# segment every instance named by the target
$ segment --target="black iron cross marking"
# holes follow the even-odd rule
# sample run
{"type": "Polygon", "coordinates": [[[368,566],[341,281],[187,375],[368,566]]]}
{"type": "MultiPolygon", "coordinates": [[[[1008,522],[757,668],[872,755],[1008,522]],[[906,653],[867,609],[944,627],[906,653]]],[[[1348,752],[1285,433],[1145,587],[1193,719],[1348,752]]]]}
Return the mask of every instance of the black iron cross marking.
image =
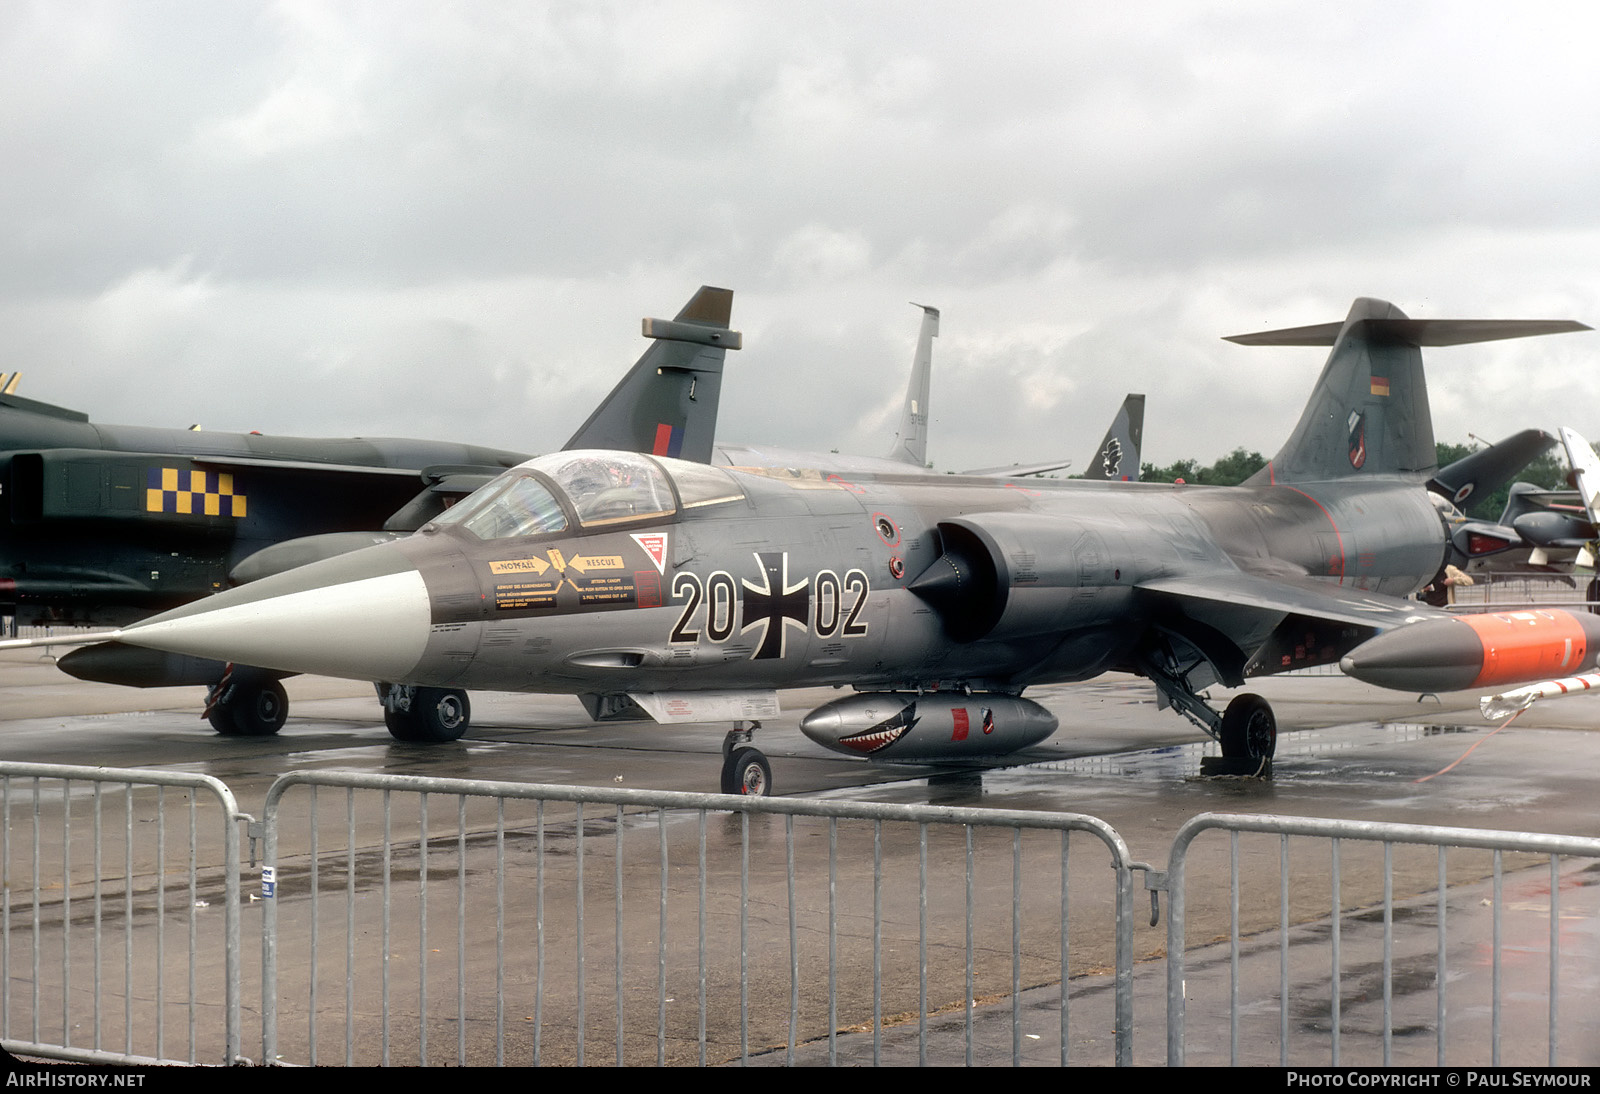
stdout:
{"type": "Polygon", "coordinates": [[[804,630],[808,627],[811,608],[810,582],[804,579],[790,586],[787,579],[787,552],[756,552],[755,556],[760,566],[761,585],[743,579],[743,620],[740,633],[761,627],[761,639],[752,659],[782,658],[785,654],[787,626],[792,624],[804,630]]]}

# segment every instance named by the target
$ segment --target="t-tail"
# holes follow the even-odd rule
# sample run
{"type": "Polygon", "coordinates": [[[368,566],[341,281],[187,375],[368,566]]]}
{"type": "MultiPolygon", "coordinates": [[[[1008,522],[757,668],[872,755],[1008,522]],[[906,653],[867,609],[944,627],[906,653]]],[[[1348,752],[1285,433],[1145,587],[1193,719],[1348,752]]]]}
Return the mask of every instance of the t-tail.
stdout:
{"type": "Polygon", "coordinates": [[[922,309],[923,316],[900,423],[888,458],[922,468],[927,466],[928,412],[932,347],[932,339],[938,336],[940,312],[937,308],[912,303],[922,309]]]}
{"type": "Polygon", "coordinates": [[[655,341],[563,448],[588,448],[625,450],[709,463],[715,434],[725,350],[741,348],[741,333],[730,329],[732,290],[702,286],[673,320],[643,319],[643,336],[655,341]]]}
{"type": "Polygon", "coordinates": [[[1574,321],[1465,320],[1413,320],[1387,301],[1358,297],[1343,322],[1235,336],[1226,339],[1241,345],[1333,346],[1313,394],[1289,441],[1250,482],[1254,484],[1337,481],[1359,476],[1427,480],[1436,470],[1435,443],[1420,349],[1591,329],[1574,321]]]}
{"type": "Polygon", "coordinates": [[[1084,479],[1110,481],[1138,481],[1140,477],[1140,466],[1145,399],[1144,394],[1128,394],[1104,438],[1085,468],[1084,479]]]}

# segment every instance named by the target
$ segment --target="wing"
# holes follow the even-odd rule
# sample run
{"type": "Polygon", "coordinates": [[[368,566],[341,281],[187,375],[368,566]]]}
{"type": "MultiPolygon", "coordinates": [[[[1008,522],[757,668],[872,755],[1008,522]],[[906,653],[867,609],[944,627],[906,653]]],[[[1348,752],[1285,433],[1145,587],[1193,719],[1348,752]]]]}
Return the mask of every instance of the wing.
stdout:
{"type": "Polygon", "coordinates": [[[1349,651],[1381,631],[1431,618],[1449,618],[1448,614],[1416,602],[1309,580],[1260,576],[1242,572],[1171,577],[1140,583],[1137,594],[1152,601],[1157,628],[1188,641],[1208,657],[1223,683],[1237,687],[1247,678],[1337,662],[1349,651]]]}

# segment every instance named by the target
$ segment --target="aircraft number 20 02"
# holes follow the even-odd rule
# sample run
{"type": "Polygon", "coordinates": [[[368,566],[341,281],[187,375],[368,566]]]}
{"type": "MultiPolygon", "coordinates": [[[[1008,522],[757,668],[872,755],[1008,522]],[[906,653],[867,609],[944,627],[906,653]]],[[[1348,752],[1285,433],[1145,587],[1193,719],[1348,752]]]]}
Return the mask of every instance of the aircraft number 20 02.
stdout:
{"type": "Polygon", "coordinates": [[[739,590],[732,575],[719,569],[705,579],[687,570],[674,575],[671,588],[672,599],[686,601],[668,640],[676,645],[698,643],[702,626],[707,640],[723,644],[736,632],[760,626],[763,631],[754,658],[782,657],[782,633],[786,624],[810,630],[820,637],[858,637],[868,634],[868,624],[861,618],[870,592],[870,582],[864,571],[852,568],[841,577],[833,570],[821,570],[813,578],[790,585],[787,580],[787,556],[757,556],[763,564],[762,585],[744,580],[743,623],[736,622],[739,590]],[[703,620],[698,619],[702,605],[706,606],[703,620]]]}

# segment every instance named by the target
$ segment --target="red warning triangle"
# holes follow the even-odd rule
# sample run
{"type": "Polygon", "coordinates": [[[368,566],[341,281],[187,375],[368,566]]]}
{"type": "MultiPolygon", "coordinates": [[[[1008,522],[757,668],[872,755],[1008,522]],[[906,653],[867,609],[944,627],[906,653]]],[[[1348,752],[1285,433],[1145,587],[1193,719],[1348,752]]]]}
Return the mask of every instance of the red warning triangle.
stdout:
{"type": "Polygon", "coordinates": [[[668,550],[668,533],[662,532],[633,534],[632,537],[651,560],[658,572],[664,576],[664,572],[668,550]]]}

